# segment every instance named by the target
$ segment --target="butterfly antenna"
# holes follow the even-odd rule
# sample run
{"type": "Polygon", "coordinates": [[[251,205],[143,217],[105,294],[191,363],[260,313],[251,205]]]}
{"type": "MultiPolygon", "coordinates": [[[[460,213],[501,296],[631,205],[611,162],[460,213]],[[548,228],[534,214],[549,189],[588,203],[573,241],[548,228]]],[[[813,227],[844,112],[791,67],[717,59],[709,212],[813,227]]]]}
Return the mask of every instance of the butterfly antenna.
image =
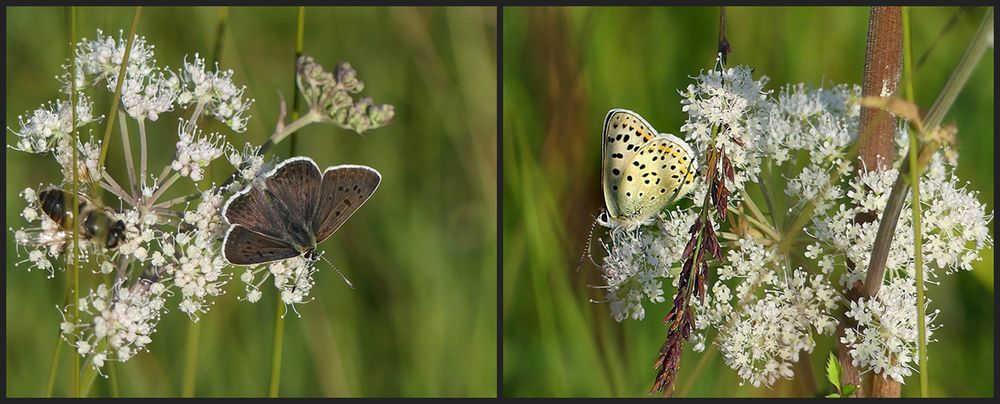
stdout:
{"type": "Polygon", "coordinates": [[[588,236],[586,246],[584,251],[581,255],[576,271],[579,272],[583,265],[584,261],[584,257],[590,257],[591,262],[595,264],[592,257],[592,250],[591,250],[593,234],[595,229],[598,222],[598,217],[600,215],[600,211],[598,211],[598,216],[594,217],[588,236]]]}
{"type": "Polygon", "coordinates": [[[328,260],[324,257],[320,256],[321,259],[329,265],[338,273],[351,289],[355,289],[355,287],[353,283],[335,266],[328,260]]]}

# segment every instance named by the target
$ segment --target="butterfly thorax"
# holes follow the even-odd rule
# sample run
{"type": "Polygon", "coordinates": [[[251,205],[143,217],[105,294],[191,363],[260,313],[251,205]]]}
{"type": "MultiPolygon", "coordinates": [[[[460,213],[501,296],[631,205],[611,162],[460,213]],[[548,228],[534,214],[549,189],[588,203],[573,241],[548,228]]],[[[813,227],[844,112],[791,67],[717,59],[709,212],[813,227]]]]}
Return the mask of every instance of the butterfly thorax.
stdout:
{"type": "Polygon", "coordinates": [[[304,253],[314,251],[317,244],[315,237],[311,229],[296,223],[289,223],[286,233],[286,242],[293,246],[298,251],[304,253]]]}
{"type": "Polygon", "coordinates": [[[285,202],[274,196],[269,190],[264,190],[264,196],[270,198],[276,208],[277,213],[285,224],[286,230],[283,234],[283,241],[294,247],[297,252],[304,253],[314,250],[317,244],[317,241],[313,230],[308,226],[295,219],[285,202]]]}

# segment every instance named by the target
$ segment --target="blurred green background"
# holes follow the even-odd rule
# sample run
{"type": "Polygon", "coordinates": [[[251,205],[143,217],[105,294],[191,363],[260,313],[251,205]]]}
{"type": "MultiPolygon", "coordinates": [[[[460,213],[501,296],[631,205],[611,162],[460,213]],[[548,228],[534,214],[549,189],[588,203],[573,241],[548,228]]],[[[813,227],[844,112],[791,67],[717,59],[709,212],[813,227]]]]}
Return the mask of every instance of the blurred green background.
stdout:
{"type": "MultiPolygon", "coordinates": [[[[575,272],[594,215],[605,206],[600,188],[600,125],[609,108],[623,107],[639,112],[660,131],[677,134],[685,118],[677,91],[692,82],[688,77],[713,67],[718,37],[718,7],[623,8],[537,8],[505,7],[503,11],[503,321],[503,395],[510,396],[645,396],[655,375],[653,365],[666,333],[660,320],[670,307],[671,290],[665,303],[646,307],[646,320],[617,323],[610,317],[608,305],[587,303],[600,294],[586,285],[601,285],[599,270],[589,265],[575,272]]],[[[729,65],[744,64],[771,78],[769,89],[788,83],[862,83],[868,8],[819,8],[727,7],[727,34],[732,47],[729,65]]],[[[930,394],[937,396],[992,396],[994,389],[994,350],[993,247],[984,249],[974,271],[945,277],[927,293],[941,313],[929,352],[930,394]]],[[[944,121],[958,125],[960,156],[958,174],[992,211],[994,204],[994,102],[993,51],[989,49],[944,121]]],[[[918,57],[933,46],[933,50],[914,74],[917,102],[929,109],[987,10],[919,7],[912,9],[912,45],[918,57]],[[945,26],[957,14],[954,27],[942,35],[945,26]]],[[[689,377],[703,356],[685,349],[676,392],[694,396],[802,396],[800,380],[779,383],[770,389],[739,386],[739,378],[717,353],[705,359],[699,377],[689,377]]],[[[831,391],[820,369],[831,349],[829,338],[820,338],[812,362],[821,393],[831,391]]],[[[915,374],[903,387],[903,396],[919,395],[919,383],[915,374]]]]}
{"type": "MultiPolygon", "coordinates": [[[[327,125],[311,125],[298,133],[297,151],[314,158],[321,167],[345,163],[371,165],[384,175],[379,190],[321,249],[358,287],[351,291],[331,268],[321,263],[311,301],[286,317],[280,395],[293,396],[495,396],[497,381],[497,273],[496,8],[309,8],[305,10],[304,51],[330,70],[337,61],[349,60],[367,86],[361,95],[396,106],[396,118],[389,126],[359,135],[327,125]]],[[[144,7],[137,32],[155,46],[157,65],[180,69],[184,55],[212,56],[220,14],[227,13],[219,65],[235,70],[235,83],[248,85],[247,95],[256,99],[246,134],[235,134],[215,123],[207,129],[224,133],[235,142],[261,144],[274,129],[280,92],[290,104],[294,83],[297,7],[180,8],[144,7]]],[[[263,299],[255,304],[235,301],[244,291],[238,275],[201,321],[195,394],[199,396],[262,396],[267,394],[276,301],[273,287],[265,286],[263,299]]],[[[60,320],[56,309],[68,283],[62,271],[51,281],[41,272],[14,267],[13,238],[6,237],[6,387],[9,396],[44,396],[60,320]]],[[[59,83],[53,78],[67,58],[68,26],[65,8],[6,8],[6,124],[16,129],[17,117],[56,97],[59,83]]],[[[93,395],[180,396],[189,321],[171,299],[148,351],[115,368],[112,380],[98,379],[93,395]]],[[[9,227],[21,227],[23,201],[16,195],[27,186],[61,181],[55,159],[6,150],[6,219],[9,227]]],[[[117,37],[118,29],[129,30],[134,8],[78,8],[77,35],[93,39],[98,28],[117,37]]],[[[172,158],[179,114],[176,110],[150,125],[150,150],[170,150],[150,155],[150,167],[161,167],[172,158]]],[[[54,395],[69,394],[70,350],[63,346],[54,395]]],[[[109,167],[120,182],[126,177],[117,127],[108,157],[109,167]]],[[[111,93],[97,90],[95,115],[107,115],[111,93]]],[[[213,165],[213,177],[220,182],[232,171],[225,159],[213,165]]],[[[287,140],[268,155],[289,156],[287,140]]],[[[95,286],[93,275],[83,272],[83,291],[95,286]]],[[[91,127],[96,136],[103,135],[103,123],[91,127]]]]}

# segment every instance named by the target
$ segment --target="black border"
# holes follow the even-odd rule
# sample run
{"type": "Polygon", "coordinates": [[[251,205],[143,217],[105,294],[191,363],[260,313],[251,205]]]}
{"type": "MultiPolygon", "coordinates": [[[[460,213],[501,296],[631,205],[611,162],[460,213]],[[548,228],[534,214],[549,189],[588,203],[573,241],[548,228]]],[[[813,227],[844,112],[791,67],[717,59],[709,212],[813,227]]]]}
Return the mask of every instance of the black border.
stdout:
{"type": "MultiPolygon", "coordinates": [[[[503,399],[503,193],[503,14],[504,6],[619,6],[690,5],[695,6],[722,5],[719,1],[696,0],[683,3],[649,0],[629,0],[614,2],[606,0],[544,1],[517,0],[409,1],[374,0],[370,1],[300,1],[298,5],[321,6],[469,6],[496,7],[496,29],[497,127],[496,137],[497,155],[497,197],[497,252],[497,299],[496,324],[497,328],[496,365],[496,399],[503,399]]],[[[292,6],[287,2],[271,0],[256,2],[252,5],[228,1],[220,1],[201,3],[196,2],[151,0],[142,2],[150,6],[208,6],[229,5],[252,6],[292,6]]],[[[995,6],[994,2],[981,0],[954,2],[940,0],[931,2],[890,0],[878,2],[884,5],[934,5],[949,6],[962,5],[995,6]]],[[[15,0],[2,2],[4,7],[0,14],[0,22],[6,36],[6,6],[51,6],[68,5],[62,1],[47,1],[15,0]]],[[[807,5],[812,6],[870,6],[872,2],[852,0],[842,1],[820,0],[807,5]]],[[[754,1],[727,1],[727,5],[739,6],[762,5],[793,5],[783,1],[766,0],[754,1]]],[[[80,6],[118,6],[135,5],[105,0],[85,3],[80,6]]],[[[3,76],[0,85],[6,95],[6,62],[0,69],[3,76]]],[[[994,349],[994,380],[996,380],[1000,354],[994,349]]],[[[994,383],[994,399],[1000,395],[1000,384],[994,383]]],[[[1000,345],[1000,336],[994,331],[995,347],[1000,345]]],[[[0,280],[6,286],[6,268],[0,276],[0,280]]],[[[994,133],[1000,133],[1000,127],[994,119],[994,133]]],[[[5,399],[7,396],[5,377],[2,381],[5,399]]],[[[994,295],[994,312],[1000,306],[994,295]]],[[[6,332],[2,338],[5,348],[4,358],[6,356],[6,332]]],[[[0,46],[6,56],[6,40],[0,46]]],[[[1000,146],[995,144],[995,154],[1000,154],[1000,146]]],[[[995,177],[999,172],[995,163],[993,169],[995,177]]],[[[1000,282],[995,276],[994,291],[1000,282]]],[[[3,231],[3,240],[7,240],[7,232],[3,231]]],[[[2,223],[6,228],[6,216],[2,223]]],[[[3,158],[6,164],[6,152],[3,158]]]]}

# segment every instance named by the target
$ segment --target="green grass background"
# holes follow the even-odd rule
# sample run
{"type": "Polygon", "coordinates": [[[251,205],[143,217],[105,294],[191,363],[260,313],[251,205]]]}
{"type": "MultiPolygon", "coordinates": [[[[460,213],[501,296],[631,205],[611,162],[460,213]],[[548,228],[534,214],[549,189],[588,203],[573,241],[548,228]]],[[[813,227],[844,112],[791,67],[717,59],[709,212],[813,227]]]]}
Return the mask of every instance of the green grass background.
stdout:
{"type": "MultiPolygon", "coordinates": [[[[600,295],[586,286],[601,284],[598,271],[591,266],[575,272],[594,214],[604,207],[599,185],[600,125],[608,109],[622,107],[639,112],[662,132],[678,133],[684,117],[677,92],[692,82],[688,77],[713,66],[718,36],[719,10],[715,7],[618,8],[537,8],[505,7],[503,13],[503,380],[504,396],[645,396],[654,377],[653,363],[666,333],[660,320],[670,307],[670,301],[647,308],[646,320],[617,323],[610,318],[608,305],[587,303],[600,295]]],[[[744,64],[771,78],[770,89],[785,83],[860,83],[862,79],[868,8],[760,7],[727,7],[727,33],[733,50],[729,65],[744,64]]],[[[934,307],[942,310],[929,352],[930,393],[936,396],[992,396],[994,389],[994,330],[993,249],[985,248],[973,271],[944,277],[927,293],[934,307]]],[[[957,124],[960,155],[958,174],[992,211],[994,204],[994,102],[993,51],[989,49],[944,121],[957,124]]],[[[942,36],[942,29],[959,8],[913,8],[912,13],[912,48],[919,57],[937,41],[928,59],[913,75],[917,102],[929,109],[985,13],[983,7],[962,12],[955,27],[942,36]]],[[[782,382],[770,389],[740,386],[738,375],[724,364],[720,355],[709,356],[697,378],[690,377],[703,355],[684,350],[677,389],[693,396],[786,396],[803,394],[800,381],[782,382]]],[[[812,364],[821,393],[831,392],[821,369],[830,350],[829,338],[819,338],[812,364]]],[[[919,382],[914,374],[903,387],[903,396],[919,395],[919,382]]]]}
{"type": "MultiPolygon", "coordinates": [[[[298,307],[303,317],[286,316],[280,395],[289,396],[495,396],[497,376],[497,292],[496,8],[311,8],[305,10],[304,51],[329,69],[342,59],[351,62],[367,86],[363,94],[396,106],[394,123],[361,136],[329,125],[311,125],[298,134],[298,153],[313,157],[321,167],[345,163],[371,165],[383,174],[383,183],[371,200],[322,247],[330,258],[358,287],[351,291],[331,268],[320,264],[312,301],[298,307]]],[[[252,304],[235,300],[244,291],[237,275],[201,322],[195,393],[199,396],[262,396],[267,394],[276,299],[273,287],[265,287],[262,301],[252,304]]],[[[229,10],[220,64],[235,71],[235,82],[248,85],[247,95],[256,99],[246,134],[235,134],[217,125],[209,127],[238,143],[261,144],[274,129],[280,93],[292,100],[297,12],[296,7],[234,7],[229,10]]],[[[12,237],[6,237],[6,391],[9,396],[44,396],[57,338],[59,315],[55,308],[68,286],[64,271],[49,281],[44,273],[16,268],[12,237]]],[[[17,118],[57,96],[59,67],[67,58],[68,26],[65,8],[6,8],[6,121],[16,129],[17,118]]],[[[173,299],[154,336],[149,350],[116,367],[113,380],[98,379],[93,395],[175,396],[181,393],[189,318],[178,310],[173,299]]],[[[137,32],[155,46],[157,65],[180,69],[185,54],[211,57],[221,8],[144,7],[137,32]]],[[[16,195],[27,186],[61,181],[54,159],[6,150],[6,219],[9,227],[21,227],[23,201],[16,195]]],[[[98,28],[117,37],[118,29],[129,30],[134,8],[78,8],[77,35],[93,39],[98,28]]],[[[150,170],[156,172],[173,156],[177,111],[150,125],[150,170]]],[[[56,396],[70,394],[70,349],[63,346],[55,388],[56,396]]],[[[115,128],[108,159],[113,174],[122,182],[125,176],[120,137],[115,128]]],[[[95,115],[107,115],[111,94],[103,90],[97,92],[95,115]]],[[[224,160],[212,166],[214,179],[221,182],[231,170],[224,160]]],[[[81,276],[84,291],[97,285],[86,268],[81,276]]],[[[289,156],[288,141],[275,148],[271,155],[289,156]]],[[[92,127],[96,136],[103,136],[104,123],[92,127]]],[[[176,196],[186,191],[179,187],[168,192],[176,196]]]]}

